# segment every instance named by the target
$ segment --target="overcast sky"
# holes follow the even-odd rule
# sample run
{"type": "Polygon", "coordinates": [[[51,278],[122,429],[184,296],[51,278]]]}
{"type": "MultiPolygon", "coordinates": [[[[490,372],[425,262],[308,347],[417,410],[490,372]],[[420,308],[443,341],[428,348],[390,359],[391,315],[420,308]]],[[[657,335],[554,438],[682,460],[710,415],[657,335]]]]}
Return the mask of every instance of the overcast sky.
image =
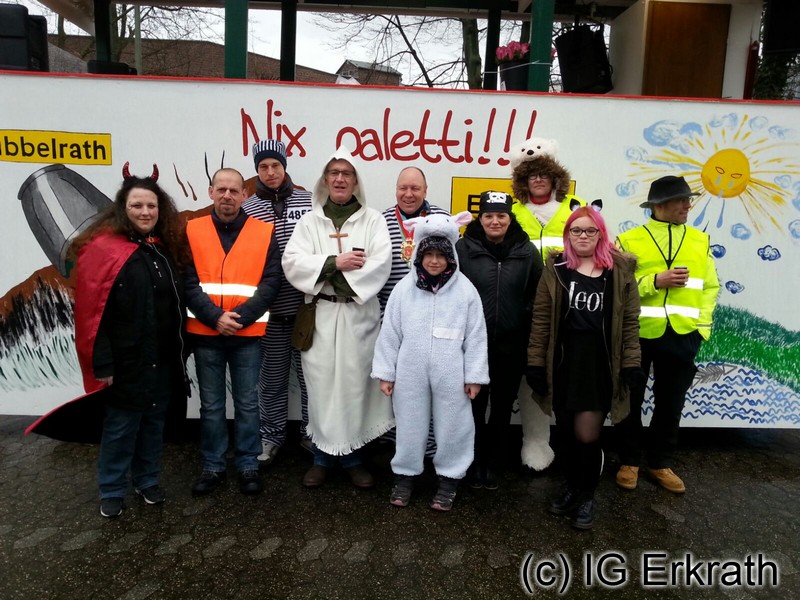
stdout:
{"type": "MultiPolygon", "coordinates": [[[[329,72],[335,72],[347,58],[357,60],[372,60],[372,56],[364,49],[351,44],[345,57],[345,51],[333,51],[328,43],[334,35],[315,25],[314,21],[319,15],[306,12],[298,12],[297,27],[296,63],[305,66],[329,72]]],[[[272,10],[249,10],[249,30],[248,47],[250,51],[276,58],[280,58],[280,40],[281,20],[280,11],[272,10]]]]}

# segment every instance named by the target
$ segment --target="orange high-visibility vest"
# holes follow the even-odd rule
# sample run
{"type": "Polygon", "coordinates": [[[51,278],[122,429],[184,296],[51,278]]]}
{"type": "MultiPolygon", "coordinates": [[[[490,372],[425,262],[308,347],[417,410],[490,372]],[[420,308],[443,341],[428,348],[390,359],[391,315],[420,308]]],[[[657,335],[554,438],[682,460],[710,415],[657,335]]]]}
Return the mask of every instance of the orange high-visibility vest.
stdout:
{"type": "MultiPolygon", "coordinates": [[[[253,296],[262,278],[274,226],[253,218],[247,218],[244,225],[230,251],[226,254],[223,248],[211,215],[188,221],[186,231],[201,288],[217,306],[226,311],[232,310],[253,296]]],[[[220,335],[217,331],[201,323],[192,313],[188,311],[187,332],[201,335],[220,335]]],[[[268,312],[254,323],[236,332],[236,336],[260,336],[265,334],[268,312]]]]}

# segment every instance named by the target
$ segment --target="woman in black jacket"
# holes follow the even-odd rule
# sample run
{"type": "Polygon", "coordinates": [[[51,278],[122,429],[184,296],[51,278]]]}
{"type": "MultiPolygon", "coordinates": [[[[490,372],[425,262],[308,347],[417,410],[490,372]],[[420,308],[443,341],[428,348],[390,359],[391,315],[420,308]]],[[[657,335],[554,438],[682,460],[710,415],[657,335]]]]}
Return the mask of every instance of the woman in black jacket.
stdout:
{"type": "Polygon", "coordinates": [[[472,404],[476,430],[474,462],[467,476],[468,484],[474,488],[498,489],[496,473],[503,468],[512,409],[526,363],[526,351],[531,321],[532,300],[542,271],[542,258],[511,212],[512,198],[503,192],[485,192],[481,195],[478,219],[467,226],[464,237],[456,243],[460,269],[478,290],[482,300],[487,327],[489,357],[490,385],[484,386],[472,404]],[[487,424],[486,414],[491,398],[491,407],[487,424]]]}
{"type": "Polygon", "coordinates": [[[122,513],[130,472],[135,490],[147,504],[160,504],[166,498],[160,486],[160,468],[164,428],[171,402],[185,415],[186,381],[183,358],[184,309],[178,266],[184,263],[186,253],[177,211],[171,199],[156,183],[157,171],[149,178],[130,177],[126,164],[124,181],[112,207],[74,241],[71,251],[77,258],[77,278],[75,292],[76,347],[87,393],[104,390],[106,407],[98,464],[98,476],[102,517],[115,517],[122,513]]]}

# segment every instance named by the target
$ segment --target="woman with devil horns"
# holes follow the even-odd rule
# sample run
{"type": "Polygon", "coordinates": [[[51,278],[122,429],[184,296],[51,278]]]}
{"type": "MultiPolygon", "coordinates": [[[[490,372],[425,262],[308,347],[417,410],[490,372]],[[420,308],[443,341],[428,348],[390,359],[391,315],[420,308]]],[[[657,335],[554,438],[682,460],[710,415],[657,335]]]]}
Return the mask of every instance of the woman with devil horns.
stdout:
{"type": "Polygon", "coordinates": [[[160,486],[160,475],[164,428],[170,403],[185,407],[187,391],[183,355],[183,333],[185,312],[178,268],[186,262],[187,252],[182,241],[182,229],[177,210],[172,200],[157,183],[158,172],[156,166],[151,177],[130,176],[127,162],[123,170],[124,180],[111,207],[74,241],[70,251],[77,259],[77,275],[75,291],[75,339],[86,393],[103,390],[107,400],[98,464],[98,476],[102,516],[112,518],[122,514],[130,470],[134,490],[149,505],[164,503],[165,495],[160,486]]]}

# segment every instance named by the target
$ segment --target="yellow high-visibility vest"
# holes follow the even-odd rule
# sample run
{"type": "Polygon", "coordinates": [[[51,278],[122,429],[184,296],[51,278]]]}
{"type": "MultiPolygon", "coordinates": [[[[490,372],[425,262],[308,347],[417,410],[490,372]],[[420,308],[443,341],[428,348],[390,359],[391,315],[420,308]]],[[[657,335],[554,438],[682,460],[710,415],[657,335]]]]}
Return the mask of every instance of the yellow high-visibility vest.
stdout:
{"type": "Polygon", "coordinates": [[[641,306],[640,319],[640,338],[652,339],[662,337],[668,324],[676,333],[685,334],[697,330],[699,326],[710,328],[710,323],[700,323],[703,304],[706,274],[709,264],[709,252],[710,240],[708,235],[691,227],[652,220],[647,225],[634,228],[617,236],[617,244],[620,248],[637,256],[638,261],[635,275],[641,292],[644,286],[652,293],[640,294],[641,306]],[[652,288],[653,275],[674,267],[686,267],[689,271],[689,280],[684,288],[652,288]]]}
{"type": "Polygon", "coordinates": [[[566,195],[559,208],[547,224],[543,228],[539,221],[531,212],[528,207],[516,200],[512,205],[512,211],[521,227],[528,235],[531,241],[538,248],[544,262],[550,250],[563,251],[563,232],[566,221],[573,211],[570,207],[571,200],[577,200],[583,207],[587,203],[574,195],[566,195]]]}

